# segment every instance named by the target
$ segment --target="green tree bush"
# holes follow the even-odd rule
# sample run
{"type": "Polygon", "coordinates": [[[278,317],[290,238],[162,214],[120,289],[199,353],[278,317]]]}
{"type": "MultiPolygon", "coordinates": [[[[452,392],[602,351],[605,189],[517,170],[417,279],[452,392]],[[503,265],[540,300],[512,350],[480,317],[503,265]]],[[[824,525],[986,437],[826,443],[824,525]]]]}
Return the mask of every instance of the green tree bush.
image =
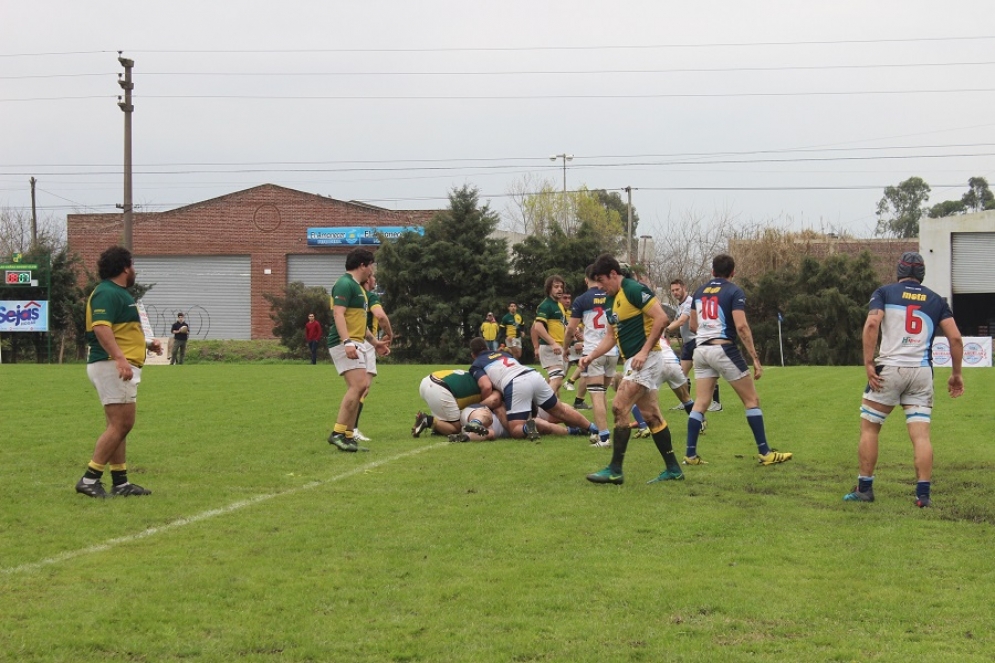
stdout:
{"type": "Polygon", "coordinates": [[[287,285],[282,296],[264,292],[264,296],[271,306],[270,316],[274,323],[273,334],[279,338],[286,349],[287,358],[311,359],[305,336],[304,328],[310,313],[314,313],[316,320],[321,324],[323,332],[327,333],[332,319],[329,294],[322,286],[305,286],[303,282],[295,281],[287,285]]]}

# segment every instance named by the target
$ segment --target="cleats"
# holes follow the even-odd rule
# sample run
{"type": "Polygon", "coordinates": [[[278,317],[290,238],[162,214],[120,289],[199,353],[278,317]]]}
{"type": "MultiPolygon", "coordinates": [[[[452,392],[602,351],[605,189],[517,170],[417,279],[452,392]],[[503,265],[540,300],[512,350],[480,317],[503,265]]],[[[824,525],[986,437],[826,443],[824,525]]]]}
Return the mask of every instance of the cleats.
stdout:
{"type": "Polygon", "coordinates": [[[120,496],[124,497],[131,496],[138,496],[151,495],[153,492],[136,484],[128,482],[123,484],[113,486],[111,492],[111,496],[120,496]]]}
{"type": "Polygon", "coordinates": [[[863,492],[858,490],[858,486],[854,486],[853,491],[843,496],[843,500],[846,501],[873,502],[874,498],[873,488],[863,492]]]}
{"type": "Polygon", "coordinates": [[[679,468],[677,469],[667,469],[662,472],[655,478],[647,482],[647,484],[651,484],[659,482],[670,481],[681,481],[685,479],[684,475],[679,468]]]}
{"type": "Polygon", "coordinates": [[[721,403],[713,400],[708,406],[707,411],[715,412],[722,411],[723,407],[721,403]]]}
{"type": "Polygon", "coordinates": [[[928,496],[918,496],[916,500],[915,505],[920,508],[924,508],[931,507],[931,498],[928,496]]]}
{"type": "Polygon", "coordinates": [[[650,431],[648,427],[640,427],[633,432],[633,436],[637,438],[647,438],[651,436],[650,431]]]}
{"type": "Polygon", "coordinates": [[[700,434],[704,434],[706,433],[707,425],[707,420],[703,419],[701,423],[701,427],[699,433],[700,434]]]}
{"type": "Polygon", "coordinates": [[[423,431],[430,426],[430,416],[420,411],[416,415],[415,425],[413,427],[411,432],[413,437],[418,438],[423,431]]]}
{"type": "Polygon", "coordinates": [[[703,465],[708,464],[703,458],[698,455],[690,457],[685,456],[683,459],[683,465],[703,465]]]}
{"type": "Polygon", "coordinates": [[[758,455],[758,460],[759,464],[766,466],[782,463],[791,460],[793,456],[793,453],[783,452],[779,452],[772,450],[766,455],[758,455]]]}
{"type": "Polygon", "coordinates": [[[578,403],[574,403],[573,408],[576,410],[591,410],[592,406],[583,401],[578,403]]]}
{"type": "Polygon", "coordinates": [[[333,433],[328,437],[328,443],[339,449],[340,451],[347,452],[357,452],[359,449],[355,442],[347,439],[340,433],[333,433]]]}
{"type": "Polygon", "coordinates": [[[85,483],[81,478],[75,486],[76,492],[92,498],[98,498],[100,499],[109,497],[100,481],[96,481],[93,483],[85,483]]]}
{"type": "Polygon", "coordinates": [[[624,480],[623,474],[620,472],[615,472],[609,467],[603,468],[603,470],[587,475],[587,480],[593,483],[600,484],[610,484],[619,485],[623,484],[624,480]]]}
{"type": "Polygon", "coordinates": [[[601,440],[599,433],[591,433],[589,437],[590,446],[594,448],[611,448],[611,442],[610,438],[603,440],[601,440]]]}
{"type": "Polygon", "coordinates": [[[361,433],[361,432],[358,428],[354,430],[354,435],[353,439],[356,441],[366,442],[370,441],[370,438],[361,433]]]}
{"type": "MultiPolygon", "coordinates": [[[[468,433],[472,433],[483,436],[488,436],[489,431],[483,424],[477,421],[471,421],[463,426],[463,432],[468,433]]],[[[450,441],[454,441],[451,438],[450,441]]]]}
{"type": "Polygon", "coordinates": [[[575,387],[573,383],[569,381],[567,381],[564,386],[565,390],[570,391],[575,391],[575,387]]]}
{"type": "Polygon", "coordinates": [[[525,435],[526,439],[535,442],[539,442],[540,437],[535,420],[530,418],[524,423],[525,435]]]}
{"type": "Polygon", "coordinates": [[[459,432],[461,433],[452,434],[448,435],[448,441],[451,443],[462,443],[469,442],[470,439],[466,432],[459,432]]]}

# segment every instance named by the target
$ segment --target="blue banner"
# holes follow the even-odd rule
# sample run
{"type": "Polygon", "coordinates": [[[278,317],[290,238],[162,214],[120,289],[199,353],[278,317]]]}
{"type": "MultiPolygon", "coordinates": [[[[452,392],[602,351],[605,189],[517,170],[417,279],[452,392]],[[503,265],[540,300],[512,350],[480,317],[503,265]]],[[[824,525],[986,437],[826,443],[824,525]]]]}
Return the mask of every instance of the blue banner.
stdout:
{"type": "Polygon", "coordinates": [[[48,301],[0,301],[0,332],[48,332],[48,301]]]}
{"type": "Polygon", "coordinates": [[[389,239],[395,239],[405,232],[414,232],[424,236],[424,228],[415,226],[382,226],[378,227],[341,227],[307,228],[307,246],[380,245],[378,234],[382,234],[389,239]]]}

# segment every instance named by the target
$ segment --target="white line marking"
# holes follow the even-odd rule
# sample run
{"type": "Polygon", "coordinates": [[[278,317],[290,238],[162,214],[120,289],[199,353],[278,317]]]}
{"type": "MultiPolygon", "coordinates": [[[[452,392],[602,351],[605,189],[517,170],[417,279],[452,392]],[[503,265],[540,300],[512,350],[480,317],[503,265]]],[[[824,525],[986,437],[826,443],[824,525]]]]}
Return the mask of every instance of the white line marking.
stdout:
{"type": "Polygon", "coordinates": [[[11,575],[36,570],[87,555],[106,551],[114,547],[160,534],[171,530],[218,516],[225,515],[274,498],[289,495],[308,490],[348,478],[368,471],[393,461],[448,445],[447,441],[422,447],[363,465],[325,480],[313,481],[298,487],[275,493],[262,495],[232,503],[224,507],[213,509],[188,517],[180,518],[164,525],[149,528],[136,534],[114,538],[101,543],[81,549],[67,552],[39,561],[8,568],[0,569],[1,575],[11,575]]]}

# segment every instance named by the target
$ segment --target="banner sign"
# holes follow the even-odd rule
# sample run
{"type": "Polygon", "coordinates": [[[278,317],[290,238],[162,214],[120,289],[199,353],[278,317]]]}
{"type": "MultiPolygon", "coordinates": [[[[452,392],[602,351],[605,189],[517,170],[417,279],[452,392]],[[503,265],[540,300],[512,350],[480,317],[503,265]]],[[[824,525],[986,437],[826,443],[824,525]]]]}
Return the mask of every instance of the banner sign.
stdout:
{"type": "Polygon", "coordinates": [[[381,234],[388,239],[395,239],[405,232],[414,232],[424,236],[424,228],[412,226],[382,226],[378,227],[347,227],[307,228],[307,246],[314,246],[380,245],[380,241],[377,235],[381,234]]]}
{"type": "MultiPolygon", "coordinates": [[[[963,337],[964,348],[963,367],[992,367],[992,337],[963,337]]],[[[949,343],[945,337],[936,337],[933,341],[932,349],[934,366],[941,367],[950,367],[951,363],[949,343]]]]}
{"type": "Polygon", "coordinates": [[[48,332],[48,301],[33,301],[0,301],[0,332],[48,332]]]}

